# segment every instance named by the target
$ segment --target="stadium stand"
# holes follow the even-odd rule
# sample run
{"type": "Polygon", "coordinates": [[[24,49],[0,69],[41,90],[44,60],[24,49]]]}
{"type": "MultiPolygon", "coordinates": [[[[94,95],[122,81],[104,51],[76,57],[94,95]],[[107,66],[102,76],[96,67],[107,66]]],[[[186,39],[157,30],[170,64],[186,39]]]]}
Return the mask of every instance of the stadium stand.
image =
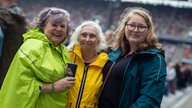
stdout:
{"type": "MultiPolygon", "coordinates": [[[[164,45],[166,56],[167,61],[172,61],[172,60],[180,58],[182,61],[182,57],[184,49],[189,46],[191,51],[192,49],[192,39],[189,35],[188,37],[190,31],[192,31],[192,19],[191,21],[192,15],[192,9],[190,8],[178,8],[169,6],[155,5],[143,4],[127,2],[115,2],[113,1],[95,0],[44,0],[19,0],[18,4],[19,4],[27,14],[28,19],[32,19],[36,13],[44,7],[48,7],[52,6],[59,7],[63,8],[67,10],[71,13],[71,17],[73,24],[74,28],[75,27],[85,20],[94,20],[100,23],[100,24],[105,32],[106,29],[112,28],[110,29],[115,29],[118,23],[119,17],[122,11],[127,7],[131,7],[138,6],[146,8],[150,11],[154,19],[153,19],[155,23],[156,28],[156,32],[158,35],[159,39],[164,45]]],[[[191,60],[192,62],[192,58],[190,58],[191,60]]],[[[121,0],[116,0],[119,1],[121,0]]]]}

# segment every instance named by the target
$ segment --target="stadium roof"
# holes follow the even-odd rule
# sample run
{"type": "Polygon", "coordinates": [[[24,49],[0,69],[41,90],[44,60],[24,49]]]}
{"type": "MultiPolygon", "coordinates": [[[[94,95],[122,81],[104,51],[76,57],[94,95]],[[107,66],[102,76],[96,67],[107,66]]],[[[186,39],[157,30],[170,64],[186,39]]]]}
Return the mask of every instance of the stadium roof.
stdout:
{"type": "Polygon", "coordinates": [[[188,0],[187,2],[187,0],[183,1],[179,0],[121,0],[121,2],[128,2],[139,3],[146,4],[159,5],[170,6],[180,8],[192,8],[192,0],[188,0]]]}

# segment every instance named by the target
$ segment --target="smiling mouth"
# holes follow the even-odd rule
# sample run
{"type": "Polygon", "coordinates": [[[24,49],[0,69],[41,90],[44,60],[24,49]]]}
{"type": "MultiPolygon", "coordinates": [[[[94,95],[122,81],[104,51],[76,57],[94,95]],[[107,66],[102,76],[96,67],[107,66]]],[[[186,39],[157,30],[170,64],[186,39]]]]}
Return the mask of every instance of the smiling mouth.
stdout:
{"type": "Polygon", "coordinates": [[[84,44],[91,45],[91,43],[89,42],[84,42],[84,44]]]}
{"type": "Polygon", "coordinates": [[[61,37],[61,35],[57,35],[53,34],[53,36],[57,37],[61,37]]]}
{"type": "Polygon", "coordinates": [[[134,34],[132,34],[131,37],[136,38],[140,37],[134,34]]]}

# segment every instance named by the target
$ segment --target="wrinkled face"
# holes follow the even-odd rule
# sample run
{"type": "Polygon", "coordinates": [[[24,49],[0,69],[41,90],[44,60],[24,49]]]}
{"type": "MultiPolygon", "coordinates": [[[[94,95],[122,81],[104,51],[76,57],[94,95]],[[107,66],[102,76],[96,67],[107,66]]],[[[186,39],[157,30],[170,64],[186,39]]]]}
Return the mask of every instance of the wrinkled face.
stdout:
{"type": "Polygon", "coordinates": [[[138,44],[144,41],[145,41],[145,39],[147,34],[148,28],[146,23],[143,17],[140,16],[136,14],[133,14],[130,18],[130,19],[127,23],[125,27],[125,34],[128,41],[129,39],[129,42],[134,44],[138,44]]]}
{"type": "Polygon", "coordinates": [[[84,26],[80,32],[80,35],[78,39],[80,46],[82,49],[87,50],[91,49],[91,50],[95,49],[96,51],[96,47],[99,43],[99,41],[97,37],[98,37],[97,34],[98,36],[96,28],[90,25],[85,25],[87,26],[84,26]]]}
{"type": "Polygon", "coordinates": [[[56,46],[64,41],[65,37],[66,37],[67,27],[67,20],[65,18],[60,22],[56,22],[56,19],[54,17],[50,17],[47,22],[43,28],[44,33],[53,45],[56,46]]]}

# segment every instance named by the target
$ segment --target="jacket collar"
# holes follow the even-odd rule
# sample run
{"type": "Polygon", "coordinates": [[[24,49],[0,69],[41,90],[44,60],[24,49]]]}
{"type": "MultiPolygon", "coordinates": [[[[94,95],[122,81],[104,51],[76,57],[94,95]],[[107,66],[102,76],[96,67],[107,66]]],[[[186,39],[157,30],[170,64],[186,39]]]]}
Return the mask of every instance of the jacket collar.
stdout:
{"type": "MultiPolygon", "coordinates": [[[[152,55],[155,54],[159,54],[163,56],[164,57],[165,56],[164,51],[161,51],[155,48],[150,48],[150,49],[143,51],[139,52],[135,52],[136,55],[150,54],[152,55]]],[[[119,49],[111,51],[108,55],[111,61],[113,61],[113,62],[117,60],[122,54],[122,50],[120,47],[119,49]]]]}
{"type": "MultiPolygon", "coordinates": [[[[95,65],[101,67],[103,67],[109,58],[107,54],[103,52],[102,52],[100,53],[99,53],[97,58],[96,61],[95,61],[89,65],[95,65]]],[[[69,51],[69,52],[74,54],[82,60],[82,62],[84,62],[82,56],[81,50],[79,46],[80,45],[75,44],[73,47],[73,49],[69,51]]]]}

